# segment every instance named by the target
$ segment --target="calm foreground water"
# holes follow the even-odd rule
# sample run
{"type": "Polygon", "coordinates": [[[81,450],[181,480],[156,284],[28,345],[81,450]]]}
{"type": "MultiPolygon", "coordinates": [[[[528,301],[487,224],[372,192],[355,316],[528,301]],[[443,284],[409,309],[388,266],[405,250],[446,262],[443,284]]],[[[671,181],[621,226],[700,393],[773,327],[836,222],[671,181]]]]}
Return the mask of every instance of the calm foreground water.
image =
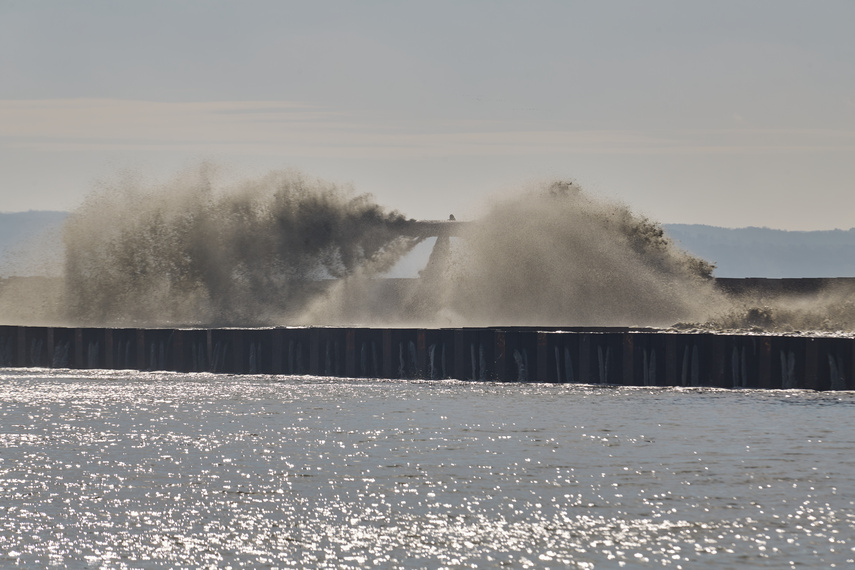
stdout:
{"type": "Polygon", "coordinates": [[[572,567],[761,568],[853,566],[855,551],[855,393],[828,393],[390,381],[273,377],[0,369],[0,565],[125,568],[186,567],[572,567]]]}

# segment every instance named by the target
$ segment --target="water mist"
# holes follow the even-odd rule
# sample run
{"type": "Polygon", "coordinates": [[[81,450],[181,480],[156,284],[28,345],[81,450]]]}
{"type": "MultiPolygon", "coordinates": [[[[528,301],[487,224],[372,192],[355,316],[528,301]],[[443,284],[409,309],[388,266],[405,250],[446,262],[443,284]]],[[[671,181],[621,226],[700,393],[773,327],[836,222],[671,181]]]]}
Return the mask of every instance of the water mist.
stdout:
{"type": "Polygon", "coordinates": [[[69,320],[88,324],[179,325],[268,325],[295,322],[311,300],[324,295],[332,280],[386,269],[417,241],[401,230],[409,223],[401,214],[383,209],[367,195],[355,195],[351,190],[291,172],[278,172],[228,188],[214,189],[204,168],[157,187],[147,187],[130,178],[93,193],[69,219],[64,232],[66,250],[65,297],[69,320]]]}
{"type": "Polygon", "coordinates": [[[415,221],[376,203],[371,196],[292,171],[279,171],[231,185],[218,185],[206,166],[161,184],[147,184],[130,175],[98,187],[67,220],[63,232],[65,255],[63,275],[55,279],[7,281],[0,289],[0,309],[7,324],[44,324],[78,326],[279,326],[286,325],[475,326],[546,325],[557,326],[670,326],[680,322],[705,323],[708,328],[786,328],[795,326],[853,328],[855,316],[828,320],[835,307],[854,305],[845,292],[770,308],[725,297],[714,288],[710,264],[677,248],[658,225],[621,204],[594,198],[570,182],[547,182],[494,202],[475,220],[454,226],[453,236],[439,235],[430,260],[418,279],[385,279],[383,274],[426,236],[415,221]]]}
{"type": "Polygon", "coordinates": [[[660,226],[618,204],[592,198],[570,182],[547,183],[497,203],[479,220],[467,226],[460,239],[461,245],[449,262],[441,306],[453,320],[482,325],[496,324],[541,325],[668,325],[680,320],[702,318],[719,299],[710,282],[711,265],[676,248],[664,234],[660,226]]]}

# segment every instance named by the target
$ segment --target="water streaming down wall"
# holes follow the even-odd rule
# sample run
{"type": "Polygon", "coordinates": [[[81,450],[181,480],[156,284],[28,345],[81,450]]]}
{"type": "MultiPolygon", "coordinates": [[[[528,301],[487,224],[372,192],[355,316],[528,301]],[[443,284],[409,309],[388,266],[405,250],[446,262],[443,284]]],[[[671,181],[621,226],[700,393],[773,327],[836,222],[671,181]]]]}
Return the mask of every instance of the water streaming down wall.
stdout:
{"type": "Polygon", "coordinates": [[[608,328],[588,329],[493,328],[427,329],[351,328],[187,329],[111,329],[2,326],[0,330],[0,366],[106,369],[127,369],[244,374],[275,374],[402,379],[608,384],[615,385],[834,390],[855,390],[855,338],[661,332],[647,329],[608,328]]]}

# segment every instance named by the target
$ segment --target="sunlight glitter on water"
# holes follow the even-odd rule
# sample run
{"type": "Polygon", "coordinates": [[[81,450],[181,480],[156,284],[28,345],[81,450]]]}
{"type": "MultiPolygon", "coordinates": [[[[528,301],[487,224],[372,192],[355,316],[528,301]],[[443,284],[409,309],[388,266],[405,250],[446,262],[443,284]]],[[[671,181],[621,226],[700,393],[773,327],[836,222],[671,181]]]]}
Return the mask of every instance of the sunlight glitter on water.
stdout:
{"type": "Polygon", "coordinates": [[[848,566],[855,557],[853,394],[629,388],[441,382],[410,382],[279,377],[24,370],[0,370],[0,548],[2,564],[125,567],[490,567],[727,567],[848,566]]]}

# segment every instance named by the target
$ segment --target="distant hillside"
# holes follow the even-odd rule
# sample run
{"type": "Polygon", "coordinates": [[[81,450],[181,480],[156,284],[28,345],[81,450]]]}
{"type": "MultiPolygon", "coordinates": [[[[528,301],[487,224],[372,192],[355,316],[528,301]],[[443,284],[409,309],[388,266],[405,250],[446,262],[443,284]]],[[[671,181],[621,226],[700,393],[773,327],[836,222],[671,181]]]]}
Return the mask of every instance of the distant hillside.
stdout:
{"type": "Polygon", "coordinates": [[[61,246],[59,236],[59,230],[67,216],[68,212],[46,211],[30,211],[15,213],[0,213],[0,278],[16,275],[54,274],[61,255],[61,246]]]}
{"type": "Polygon", "coordinates": [[[855,228],[848,230],[808,231],[787,231],[753,227],[733,229],[703,225],[681,224],[665,224],[666,232],[686,250],[718,265],[713,275],[720,277],[756,277],[775,278],[798,277],[855,277],[855,228]]]}
{"type": "Polygon", "coordinates": [[[0,213],[0,250],[6,250],[38,236],[51,228],[59,227],[68,216],[68,212],[48,211],[29,211],[14,213],[0,213]]]}

